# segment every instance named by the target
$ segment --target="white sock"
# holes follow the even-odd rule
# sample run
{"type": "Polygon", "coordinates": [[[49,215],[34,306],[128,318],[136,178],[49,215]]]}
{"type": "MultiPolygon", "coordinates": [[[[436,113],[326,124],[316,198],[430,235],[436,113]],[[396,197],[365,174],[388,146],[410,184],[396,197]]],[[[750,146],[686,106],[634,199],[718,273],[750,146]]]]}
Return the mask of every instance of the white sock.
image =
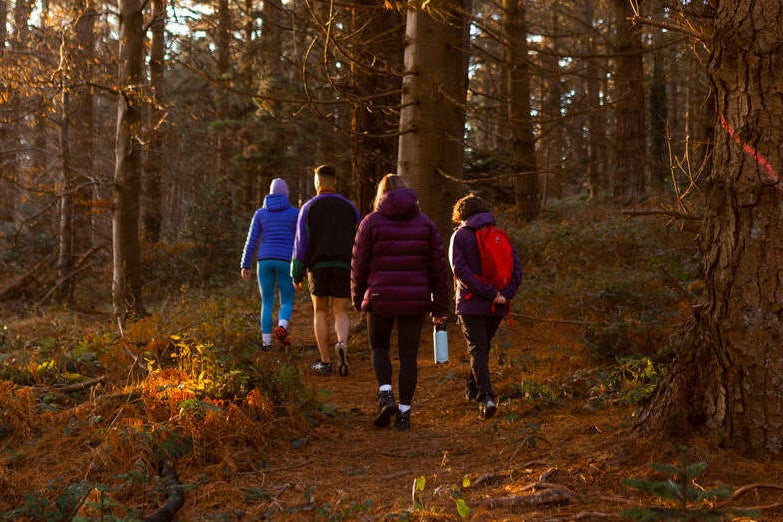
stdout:
{"type": "Polygon", "coordinates": [[[392,391],[392,386],[388,384],[384,384],[379,387],[379,391],[381,392],[386,391],[392,391]]]}
{"type": "Polygon", "coordinates": [[[286,329],[287,329],[288,323],[289,325],[288,321],[284,320],[285,319],[280,319],[278,322],[278,326],[282,327],[286,329]]]}
{"type": "Polygon", "coordinates": [[[265,345],[271,344],[272,340],[272,335],[271,333],[267,334],[268,333],[263,333],[262,336],[262,340],[263,344],[267,344],[265,345]]]}
{"type": "Polygon", "coordinates": [[[407,411],[411,410],[411,406],[409,405],[399,404],[398,406],[398,410],[402,413],[409,412],[407,411]]]}

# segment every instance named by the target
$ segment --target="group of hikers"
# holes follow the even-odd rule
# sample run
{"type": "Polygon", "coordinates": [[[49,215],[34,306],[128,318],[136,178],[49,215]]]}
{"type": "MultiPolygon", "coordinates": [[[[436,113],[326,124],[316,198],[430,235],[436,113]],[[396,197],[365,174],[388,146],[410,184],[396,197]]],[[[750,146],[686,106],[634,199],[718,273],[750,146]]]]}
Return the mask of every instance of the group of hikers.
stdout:
{"type": "MultiPolygon", "coordinates": [[[[410,413],[418,375],[417,360],[422,329],[428,314],[435,325],[445,325],[449,316],[451,275],[448,270],[446,251],[436,224],[419,207],[417,195],[398,174],[387,174],[379,181],[371,212],[362,218],[354,203],[337,192],[338,177],[333,165],[322,165],[314,169],[314,184],[317,194],[299,209],[290,204],[287,183],[275,177],[261,207],[253,215],[241,261],[241,277],[251,280],[255,263],[261,299],[261,349],[270,351],[274,336],[280,344],[287,345],[295,290],[303,290],[305,277],[314,309],[313,329],[320,357],[310,367],[317,376],[347,375],[349,370],[347,343],[350,331],[349,306],[364,314],[371,351],[371,359],[378,386],[378,410],[373,422],[379,428],[394,424],[399,431],[410,430],[410,413]],[[392,384],[391,336],[396,324],[399,365],[396,402],[392,384]],[[330,310],[336,339],[333,359],[330,341],[330,310]],[[273,322],[276,287],[280,302],[276,328],[273,322]]],[[[477,402],[479,415],[487,420],[498,410],[489,372],[489,346],[519,286],[522,274],[521,262],[513,246],[509,246],[509,276],[501,283],[482,277],[482,255],[478,238],[481,230],[495,226],[495,218],[485,200],[470,193],[453,204],[452,220],[457,227],[449,240],[448,259],[455,286],[455,311],[470,354],[470,369],[466,382],[466,400],[477,402]]]]}

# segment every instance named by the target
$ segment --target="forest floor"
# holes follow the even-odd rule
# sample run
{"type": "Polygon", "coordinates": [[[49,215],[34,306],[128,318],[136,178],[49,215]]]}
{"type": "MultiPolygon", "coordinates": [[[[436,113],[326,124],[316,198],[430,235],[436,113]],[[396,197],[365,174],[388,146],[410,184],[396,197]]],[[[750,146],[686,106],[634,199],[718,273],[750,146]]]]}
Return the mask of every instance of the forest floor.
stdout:
{"type": "Polygon", "coordinates": [[[483,421],[463,396],[467,364],[463,339],[455,323],[449,325],[450,361],[434,364],[430,329],[422,332],[418,382],[409,431],[373,427],[377,391],[366,334],[352,312],[356,326],[349,342],[351,365],[349,376],[315,377],[307,369],[316,356],[311,327],[312,313],[307,295],[298,294],[291,329],[292,345],[262,353],[255,349],[258,297],[254,286],[238,281],[212,293],[184,286],[156,297],[159,311],[118,333],[108,313],[49,310],[23,316],[4,310],[0,322],[0,454],[0,520],[141,520],[182,491],[186,500],[173,519],[180,521],[432,520],[521,521],[619,520],[624,509],[667,505],[648,491],[631,488],[625,479],[668,480],[650,464],[688,465],[703,463],[707,468],[688,483],[705,493],[726,486],[735,495],[687,506],[696,521],[697,509],[720,511],[752,506],[758,513],[743,517],[716,516],[713,520],[783,520],[783,462],[753,460],[719,447],[716,437],[696,436],[683,440],[635,429],[635,416],[664,367],[648,356],[598,358],[602,349],[629,354],[678,336],[690,307],[684,294],[671,291],[675,250],[690,258],[689,247],[655,245],[649,262],[655,277],[640,277],[628,263],[626,249],[643,258],[639,245],[650,243],[647,234],[637,243],[619,244],[620,228],[592,228],[589,239],[574,248],[574,237],[585,225],[557,218],[548,229],[526,231],[526,280],[514,306],[516,316],[502,324],[489,361],[500,407],[494,418],[483,421]],[[623,344],[596,333],[605,316],[598,297],[616,314],[620,301],[627,321],[604,330],[605,334],[630,333],[623,344]],[[157,476],[158,465],[171,461],[182,487],[174,489],[157,476]],[[620,269],[599,275],[594,266],[610,267],[616,257],[620,269]],[[635,308],[657,311],[657,319],[629,311],[635,308]],[[584,248],[592,248],[600,263],[590,262],[584,248]],[[670,275],[660,277],[659,261],[670,275]],[[555,248],[558,237],[570,239],[555,248]]]}

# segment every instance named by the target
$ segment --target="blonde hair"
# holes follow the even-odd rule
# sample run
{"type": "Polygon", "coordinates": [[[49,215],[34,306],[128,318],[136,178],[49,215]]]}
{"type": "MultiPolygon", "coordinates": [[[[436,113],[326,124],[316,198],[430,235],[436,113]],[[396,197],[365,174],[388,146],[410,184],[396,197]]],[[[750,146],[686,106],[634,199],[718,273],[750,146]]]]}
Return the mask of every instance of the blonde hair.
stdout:
{"type": "Polygon", "coordinates": [[[373,201],[373,210],[378,210],[378,205],[383,195],[397,188],[407,187],[407,184],[403,178],[397,174],[389,173],[384,176],[378,183],[376,195],[373,201]]]}

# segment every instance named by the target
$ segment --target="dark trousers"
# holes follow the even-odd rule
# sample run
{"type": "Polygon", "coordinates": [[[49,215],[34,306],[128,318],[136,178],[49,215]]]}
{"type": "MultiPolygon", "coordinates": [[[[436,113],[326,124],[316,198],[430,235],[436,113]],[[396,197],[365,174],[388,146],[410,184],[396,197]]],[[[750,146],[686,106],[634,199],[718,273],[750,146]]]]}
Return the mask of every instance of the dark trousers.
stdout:
{"type": "Polygon", "coordinates": [[[399,404],[411,405],[417,382],[417,359],[421,332],[426,314],[393,317],[368,314],[367,319],[368,332],[372,353],[372,363],[379,386],[386,384],[391,385],[393,373],[390,354],[390,344],[393,327],[396,321],[397,329],[397,341],[400,365],[398,380],[399,404]]]}
{"type": "Polygon", "coordinates": [[[489,354],[491,341],[498,329],[503,316],[471,315],[461,315],[458,320],[467,343],[467,349],[470,356],[471,371],[467,379],[467,387],[469,391],[476,391],[475,399],[481,401],[487,399],[494,399],[495,395],[492,389],[489,368],[489,354]]]}

